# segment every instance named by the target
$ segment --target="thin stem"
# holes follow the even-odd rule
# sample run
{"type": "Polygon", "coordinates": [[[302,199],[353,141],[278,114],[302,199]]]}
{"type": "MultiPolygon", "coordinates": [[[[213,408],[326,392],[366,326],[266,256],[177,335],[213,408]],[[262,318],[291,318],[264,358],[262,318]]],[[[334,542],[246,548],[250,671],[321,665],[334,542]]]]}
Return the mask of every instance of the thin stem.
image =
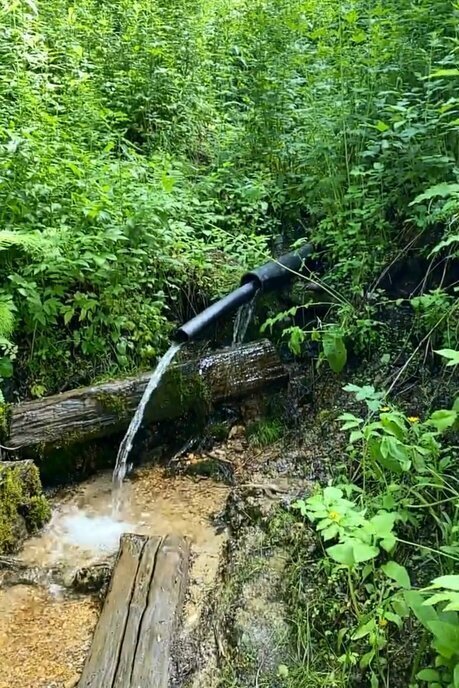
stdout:
{"type": "Polygon", "coordinates": [[[407,541],[396,536],[396,540],[401,543],[417,548],[432,552],[433,553],[453,560],[459,562],[459,558],[447,553],[442,551],[419,543],[415,543],[410,541],[407,541]]]}
{"type": "Polygon", "coordinates": [[[348,582],[351,600],[357,619],[360,619],[360,612],[352,579],[351,569],[348,565],[347,569],[348,573],[348,582]]]}

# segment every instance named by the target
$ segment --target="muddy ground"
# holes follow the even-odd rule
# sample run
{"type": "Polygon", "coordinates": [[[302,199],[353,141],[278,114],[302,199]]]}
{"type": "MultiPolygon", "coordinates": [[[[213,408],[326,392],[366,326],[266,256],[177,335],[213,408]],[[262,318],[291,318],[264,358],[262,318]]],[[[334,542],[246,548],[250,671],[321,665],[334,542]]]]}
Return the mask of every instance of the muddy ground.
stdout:
{"type": "MultiPolygon", "coordinates": [[[[303,549],[311,536],[301,523],[286,533],[283,518],[294,500],[309,493],[317,481],[324,483],[330,471],[344,458],[345,440],[335,419],[344,410],[359,410],[342,387],[351,380],[361,384],[377,379],[382,383],[390,372],[378,363],[337,376],[323,370],[319,378],[310,364],[295,371],[289,389],[273,396],[245,401],[241,407],[230,409],[226,420],[212,425],[204,436],[164,465],[145,465],[137,469],[123,488],[121,502],[115,515],[110,474],[100,474],[76,487],[66,488],[53,496],[53,518],[43,533],[28,541],[18,558],[19,569],[3,569],[0,593],[0,688],[72,688],[78,681],[101,606],[120,533],[127,531],[151,534],[181,533],[192,539],[193,559],[188,595],[173,658],[173,686],[177,688],[279,688],[289,685],[286,666],[299,659],[306,648],[299,646],[288,598],[288,580],[292,543],[300,537],[303,549]]],[[[455,382],[422,374],[413,380],[403,375],[395,391],[401,404],[411,412],[422,413],[439,392],[455,382]]]]}

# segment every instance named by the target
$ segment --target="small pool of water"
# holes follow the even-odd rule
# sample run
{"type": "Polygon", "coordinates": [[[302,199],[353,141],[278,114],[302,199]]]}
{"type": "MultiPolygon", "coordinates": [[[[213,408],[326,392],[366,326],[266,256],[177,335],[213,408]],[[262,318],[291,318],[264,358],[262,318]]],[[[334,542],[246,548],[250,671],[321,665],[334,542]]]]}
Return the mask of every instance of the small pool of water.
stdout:
{"type": "Polygon", "coordinates": [[[183,476],[167,476],[162,468],[156,466],[139,469],[132,481],[125,482],[120,490],[113,492],[110,472],[101,474],[71,490],[65,490],[57,497],[51,521],[39,535],[27,541],[20,557],[24,562],[34,566],[73,568],[99,562],[116,552],[122,533],[131,532],[151,535],[179,534],[189,536],[197,552],[209,552],[218,547],[222,537],[217,534],[212,523],[212,516],[223,508],[229,490],[225,486],[206,480],[199,481],[183,476]]]}
{"type": "MultiPolygon", "coordinates": [[[[54,500],[52,518],[44,530],[26,542],[19,558],[30,566],[48,569],[58,567],[69,580],[75,569],[106,560],[117,551],[120,537],[125,531],[151,535],[178,534],[188,536],[192,542],[193,559],[185,615],[185,628],[191,628],[198,622],[202,605],[215,580],[226,535],[216,531],[211,518],[223,509],[228,495],[228,487],[210,480],[197,480],[182,476],[169,476],[158,466],[140,468],[131,480],[124,483],[120,492],[113,495],[111,473],[102,473],[78,486],[64,489],[54,500]]],[[[18,585],[0,590],[0,688],[67,688],[74,685],[82,669],[99,612],[97,603],[90,597],[73,596],[55,584],[33,586],[18,585]]]]}

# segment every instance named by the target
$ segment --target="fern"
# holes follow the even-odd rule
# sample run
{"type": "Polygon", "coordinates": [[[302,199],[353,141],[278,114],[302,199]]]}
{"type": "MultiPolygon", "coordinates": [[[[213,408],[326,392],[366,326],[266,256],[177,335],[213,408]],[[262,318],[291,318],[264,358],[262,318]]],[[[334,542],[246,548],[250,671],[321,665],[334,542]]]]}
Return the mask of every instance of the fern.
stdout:
{"type": "Polygon", "coordinates": [[[23,233],[10,230],[0,230],[0,251],[4,251],[10,248],[15,247],[21,248],[29,252],[42,252],[48,247],[49,243],[39,232],[31,232],[23,233]]]}

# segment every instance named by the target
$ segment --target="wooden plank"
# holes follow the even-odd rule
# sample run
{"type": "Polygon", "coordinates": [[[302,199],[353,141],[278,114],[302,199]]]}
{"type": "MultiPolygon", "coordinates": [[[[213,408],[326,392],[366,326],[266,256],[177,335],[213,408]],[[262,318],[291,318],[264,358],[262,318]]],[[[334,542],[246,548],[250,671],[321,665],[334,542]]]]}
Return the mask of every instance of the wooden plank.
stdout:
{"type": "MultiPolygon", "coordinates": [[[[19,449],[23,456],[33,455],[33,449],[38,447],[41,451],[100,438],[126,429],[139,402],[151,374],[145,373],[135,378],[115,381],[69,391],[42,399],[20,403],[11,407],[8,440],[8,446],[19,449]]],[[[146,411],[147,422],[176,418],[196,407],[253,394],[269,385],[287,381],[287,371],[280,361],[274,346],[266,339],[215,352],[196,360],[173,366],[166,372],[146,411]]]]}
{"type": "Polygon", "coordinates": [[[92,646],[77,688],[168,688],[170,661],[176,628],[187,581],[190,548],[187,539],[178,536],[150,537],[128,534],[122,536],[119,554],[112,577],[106,600],[95,632],[92,646]]]}
{"type": "Polygon", "coordinates": [[[147,540],[145,536],[128,534],[122,537],[118,558],[112,576],[106,599],[95,632],[89,655],[85,664],[78,688],[111,688],[116,672],[121,645],[124,637],[131,599],[133,595],[137,574],[140,565],[141,555],[147,540]]]}
{"type": "Polygon", "coordinates": [[[157,554],[162,542],[162,537],[152,537],[146,542],[143,552],[135,583],[134,591],[130,602],[129,613],[120,654],[114,685],[118,688],[125,688],[131,685],[131,676],[139,638],[139,631],[144,613],[148,603],[148,596],[155,569],[157,554]]]}
{"type": "Polygon", "coordinates": [[[170,658],[178,616],[186,587],[189,557],[189,544],[184,538],[169,535],[164,540],[157,554],[155,570],[148,598],[148,605],[143,616],[139,632],[137,647],[131,679],[131,688],[168,688],[170,658]]]}

